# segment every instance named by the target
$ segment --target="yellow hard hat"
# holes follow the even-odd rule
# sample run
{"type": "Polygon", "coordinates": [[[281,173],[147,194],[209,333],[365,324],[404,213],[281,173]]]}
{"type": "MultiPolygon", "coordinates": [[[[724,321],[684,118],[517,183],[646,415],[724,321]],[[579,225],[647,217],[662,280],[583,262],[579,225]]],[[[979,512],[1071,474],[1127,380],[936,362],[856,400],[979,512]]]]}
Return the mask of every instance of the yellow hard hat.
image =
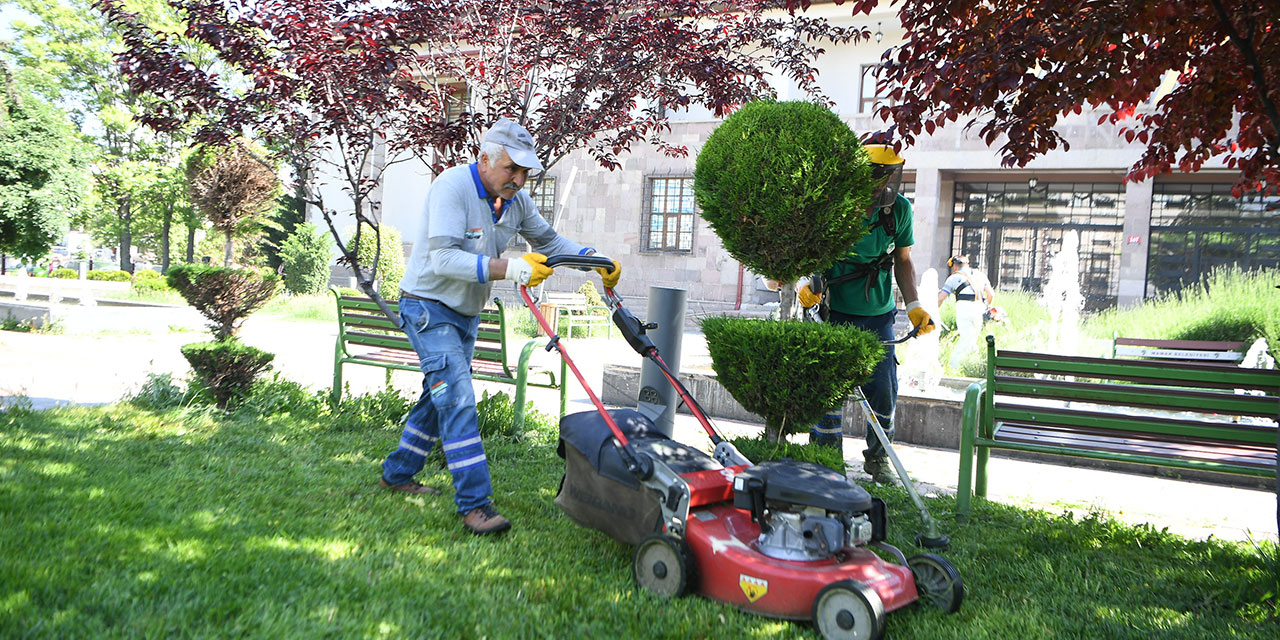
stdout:
{"type": "Polygon", "coordinates": [[[895,152],[892,145],[873,144],[863,145],[868,152],[872,163],[882,165],[891,165],[902,164],[906,161],[895,152]]]}

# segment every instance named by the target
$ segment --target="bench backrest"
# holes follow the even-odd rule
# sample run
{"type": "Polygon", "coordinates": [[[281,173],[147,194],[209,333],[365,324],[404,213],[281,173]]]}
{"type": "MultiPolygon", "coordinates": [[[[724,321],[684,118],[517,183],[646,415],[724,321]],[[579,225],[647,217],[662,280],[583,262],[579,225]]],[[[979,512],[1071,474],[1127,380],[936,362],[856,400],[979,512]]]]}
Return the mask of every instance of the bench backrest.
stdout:
{"type": "Polygon", "coordinates": [[[1243,361],[1245,342],[1216,341],[1158,340],[1113,336],[1112,357],[1126,357],[1167,360],[1179,360],[1237,362],[1243,361]]]}
{"type": "MultiPolygon", "coordinates": [[[[337,300],[339,335],[344,351],[350,345],[374,348],[413,350],[408,338],[399,327],[386,317],[372,299],[361,296],[343,296],[335,290],[334,294],[337,300]]],[[[501,300],[495,297],[490,305],[481,311],[475,351],[473,360],[490,361],[508,369],[505,310],[501,300]]],[[[398,313],[398,301],[387,300],[390,309],[398,313]]]]}
{"type": "Polygon", "coordinates": [[[558,307],[567,308],[585,308],[587,305],[587,300],[585,295],[579,292],[544,292],[541,302],[558,307]]]}
{"type": "Polygon", "coordinates": [[[1092,427],[1115,432],[1139,432],[1181,435],[1185,437],[1275,446],[1276,427],[1263,424],[1227,424],[1212,416],[1249,416],[1280,420],[1280,370],[1246,369],[1231,365],[1184,362],[1124,360],[996,350],[993,336],[988,336],[987,390],[984,409],[993,420],[1035,424],[1040,423],[1071,427],[1092,427]],[[1025,403],[1026,399],[1083,402],[1099,405],[1096,409],[1083,410],[1076,406],[1040,406],[1025,403]],[[1114,411],[1108,409],[1131,407],[1171,411],[1177,414],[1135,416],[1114,411]],[[993,404],[996,396],[1023,399],[1022,403],[993,404]]]}

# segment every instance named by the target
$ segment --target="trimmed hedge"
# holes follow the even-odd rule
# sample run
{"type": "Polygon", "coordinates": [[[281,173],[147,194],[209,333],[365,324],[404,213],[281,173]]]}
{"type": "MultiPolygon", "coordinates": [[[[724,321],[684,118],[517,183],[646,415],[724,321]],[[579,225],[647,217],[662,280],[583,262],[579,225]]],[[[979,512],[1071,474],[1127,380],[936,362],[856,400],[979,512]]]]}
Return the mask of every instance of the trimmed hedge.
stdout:
{"type": "Polygon", "coordinates": [[[874,188],[869,157],[854,132],[828,108],[808,102],[755,101],[745,105],[716,128],[697,157],[694,192],[702,217],[706,219],[731,255],[753,271],[784,283],[824,269],[841,257],[867,232],[866,214],[874,188]]]}
{"type": "Polygon", "coordinates": [[[269,367],[274,355],[244,344],[236,340],[220,341],[188,344],[182,347],[181,351],[194,371],[211,391],[219,408],[226,409],[231,399],[246,394],[256,377],[269,367]]]}
{"type": "Polygon", "coordinates": [[[53,271],[50,275],[50,277],[62,279],[78,279],[79,275],[77,271],[69,268],[60,268],[53,271]]]}
{"type": "Polygon", "coordinates": [[[98,281],[127,282],[131,281],[131,276],[128,272],[121,270],[89,270],[86,275],[86,279],[98,281]]]}
{"type": "Polygon", "coordinates": [[[244,318],[274,297],[279,287],[279,278],[267,270],[231,268],[191,264],[172,266],[167,275],[168,284],[179,292],[191,305],[212,322],[211,328],[217,340],[224,340],[234,336],[244,318]]]}
{"type": "Polygon", "coordinates": [[[783,434],[806,432],[830,409],[840,406],[855,387],[869,379],[875,366],[884,356],[884,350],[876,336],[868,331],[845,325],[714,316],[703,319],[701,323],[718,380],[744,408],[763,417],[766,423],[765,436],[772,443],[783,434]]]}

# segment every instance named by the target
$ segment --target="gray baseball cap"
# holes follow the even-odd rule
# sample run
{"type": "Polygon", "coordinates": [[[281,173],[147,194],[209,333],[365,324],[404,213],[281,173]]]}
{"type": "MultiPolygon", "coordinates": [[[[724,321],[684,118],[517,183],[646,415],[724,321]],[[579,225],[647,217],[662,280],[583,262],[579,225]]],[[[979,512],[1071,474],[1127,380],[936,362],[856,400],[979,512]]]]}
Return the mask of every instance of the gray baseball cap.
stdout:
{"type": "Polygon", "coordinates": [[[505,117],[499,119],[484,136],[484,141],[498,144],[504,147],[512,160],[518,165],[539,172],[543,167],[537,156],[531,134],[523,127],[516,122],[505,117]]]}

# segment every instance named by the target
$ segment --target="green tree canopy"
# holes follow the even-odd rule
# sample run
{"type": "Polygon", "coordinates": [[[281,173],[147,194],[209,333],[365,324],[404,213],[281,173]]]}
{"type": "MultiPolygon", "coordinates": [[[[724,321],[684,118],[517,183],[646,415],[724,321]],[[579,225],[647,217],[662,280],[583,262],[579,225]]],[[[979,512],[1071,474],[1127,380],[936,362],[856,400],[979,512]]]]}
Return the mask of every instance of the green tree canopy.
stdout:
{"type": "Polygon", "coordinates": [[[0,252],[31,258],[43,257],[67,231],[71,219],[81,211],[89,186],[85,160],[87,148],[64,113],[45,102],[14,87],[6,74],[0,81],[4,83],[0,116],[0,252]]]}

